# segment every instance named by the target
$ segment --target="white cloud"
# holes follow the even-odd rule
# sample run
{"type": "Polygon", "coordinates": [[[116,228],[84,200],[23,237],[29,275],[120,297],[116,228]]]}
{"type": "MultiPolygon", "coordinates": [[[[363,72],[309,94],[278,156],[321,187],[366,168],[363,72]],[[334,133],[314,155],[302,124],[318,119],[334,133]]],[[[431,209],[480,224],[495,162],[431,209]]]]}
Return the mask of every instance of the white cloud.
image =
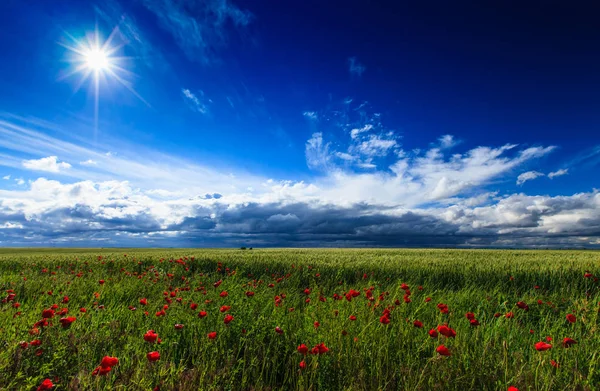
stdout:
{"type": "Polygon", "coordinates": [[[349,71],[352,76],[361,77],[364,72],[366,71],[366,68],[363,64],[359,63],[356,57],[351,57],[348,59],[349,71]]]}
{"type": "Polygon", "coordinates": [[[208,114],[208,108],[204,101],[204,93],[200,89],[197,96],[188,89],[182,89],[182,94],[186,102],[190,108],[192,110],[202,114],[208,114]]]}
{"type": "Polygon", "coordinates": [[[314,169],[321,169],[327,167],[330,159],[329,149],[330,143],[324,143],[323,136],[322,132],[315,132],[311,137],[306,143],[305,148],[305,154],[308,167],[314,169]]]}
{"type": "Polygon", "coordinates": [[[16,178],[15,181],[17,184],[18,185],[20,186],[25,184],[25,180],[21,178],[16,178]]]}
{"type": "Polygon", "coordinates": [[[444,149],[448,149],[454,147],[458,143],[452,135],[443,135],[438,139],[440,146],[440,148],[444,149]]]}
{"type": "Polygon", "coordinates": [[[59,162],[57,156],[50,156],[43,158],[39,159],[25,160],[22,163],[23,167],[32,170],[50,172],[54,173],[58,173],[64,170],[71,168],[71,164],[64,162],[59,162]]]}
{"type": "Polygon", "coordinates": [[[356,151],[360,153],[369,157],[374,157],[387,155],[391,149],[397,146],[397,142],[392,139],[385,139],[380,136],[376,135],[370,135],[369,138],[363,141],[356,146],[356,151]]]}
{"type": "Polygon", "coordinates": [[[360,128],[356,128],[352,129],[350,134],[352,139],[357,139],[360,134],[366,132],[367,132],[373,129],[373,125],[371,124],[367,124],[360,128]]]}
{"type": "Polygon", "coordinates": [[[303,113],[304,114],[302,115],[311,120],[317,120],[318,118],[318,116],[316,112],[312,111],[307,111],[303,113]]]}
{"type": "Polygon", "coordinates": [[[7,175],[2,177],[4,178],[2,179],[6,180],[10,180],[11,179],[11,175],[7,175]]]}
{"type": "MultiPolygon", "coordinates": [[[[88,160],[80,162],[80,165],[87,166],[95,166],[99,164],[95,161],[91,159],[88,159],[88,160]]],[[[108,155],[106,156],[111,156],[109,155],[108,155]]]]}
{"type": "Polygon", "coordinates": [[[568,169],[560,169],[554,172],[550,172],[548,175],[548,178],[552,179],[555,177],[562,176],[568,174],[568,169]]]}
{"type": "Polygon", "coordinates": [[[527,181],[532,180],[544,175],[543,173],[536,171],[529,171],[521,174],[517,177],[517,185],[522,185],[527,181]]]}

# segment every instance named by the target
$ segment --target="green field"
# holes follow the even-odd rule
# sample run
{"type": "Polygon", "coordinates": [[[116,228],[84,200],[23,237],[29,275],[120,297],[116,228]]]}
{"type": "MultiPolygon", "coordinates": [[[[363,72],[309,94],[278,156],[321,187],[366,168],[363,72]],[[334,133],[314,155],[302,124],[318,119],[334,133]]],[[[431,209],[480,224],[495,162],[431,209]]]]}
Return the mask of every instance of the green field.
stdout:
{"type": "Polygon", "coordinates": [[[598,321],[600,253],[591,251],[429,250],[317,250],[274,249],[270,250],[140,250],[132,249],[48,250],[2,249],[0,253],[0,284],[3,300],[0,306],[0,389],[35,390],[48,378],[57,390],[195,390],[199,389],[234,390],[507,390],[511,385],[521,390],[600,390],[598,321]],[[456,337],[430,336],[429,331],[445,324],[456,332],[456,337]],[[148,342],[143,335],[154,329],[161,342],[148,342]],[[118,363],[100,366],[104,356],[118,357],[118,363]],[[546,351],[535,350],[538,341],[553,345],[546,351]],[[147,357],[148,352],[159,352],[161,359],[151,362],[147,357]],[[445,357],[436,351],[443,344],[452,355],[445,357]],[[302,343],[310,350],[306,356],[297,350],[302,343]],[[68,327],[60,318],[76,317],[68,327]],[[565,348],[564,337],[577,341],[565,348]],[[573,324],[566,315],[575,315],[573,324]]]}

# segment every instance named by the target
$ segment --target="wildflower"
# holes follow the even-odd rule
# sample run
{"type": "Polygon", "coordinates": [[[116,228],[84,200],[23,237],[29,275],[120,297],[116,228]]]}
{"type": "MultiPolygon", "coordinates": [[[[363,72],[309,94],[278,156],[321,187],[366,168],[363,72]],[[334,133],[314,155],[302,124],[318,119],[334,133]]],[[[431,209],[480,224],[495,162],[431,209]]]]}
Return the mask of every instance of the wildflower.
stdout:
{"type": "Polygon", "coordinates": [[[548,343],[544,342],[539,342],[535,344],[535,349],[538,351],[544,351],[548,350],[552,348],[552,345],[548,343]]]}
{"type": "Polygon", "coordinates": [[[147,358],[150,362],[154,362],[159,360],[160,358],[160,353],[156,351],[151,352],[147,353],[147,358]]]}
{"type": "Polygon", "coordinates": [[[451,352],[450,351],[446,346],[442,345],[441,345],[436,348],[436,352],[441,355],[444,356],[451,356],[451,352]]]}

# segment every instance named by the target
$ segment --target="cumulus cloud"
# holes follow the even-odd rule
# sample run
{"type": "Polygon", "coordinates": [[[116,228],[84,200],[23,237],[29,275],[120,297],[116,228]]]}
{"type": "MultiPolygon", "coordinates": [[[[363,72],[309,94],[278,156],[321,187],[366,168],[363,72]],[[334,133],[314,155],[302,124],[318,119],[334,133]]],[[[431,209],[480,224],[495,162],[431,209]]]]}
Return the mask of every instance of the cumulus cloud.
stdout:
{"type": "Polygon", "coordinates": [[[54,173],[58,173],[64,170],[71,168],[71,164],[64,162],[59,162],[57,156],[50,156],[44,158],[28,160],[24,160],[22,163],[23,167],[30,170],[43,171],[54,173]]]}
{"type": "Polygon", "coordinates": [[[312,111],[307,111],[303,113],[303,116],[311,120],[317,120],[318,118],[318,116],[316,112],[312,111]]]}
{"type": "Polygon", "coordinates": [[[568,174],[568,169],[560,169],[554,172],[550,172],[548,175],[548,178],[552,179],[555,177],[562,176],[568,174]]]}
{"type": "Polygon", "coordinates": [[[88,159],[88,160],[80,162],[80,165],[87,166],[96,166],[98,163],[95,161],[91,159],[88,159]]]}
{"type": "Polygon", "coordinates": [[[361,77],[364,72],[366,71],[366,67],[358,61],[356,57],[350,57],[348,60],[349,71],[351,75],[357,77],[361,77]]]}
{"type": "Polygon", "coordinates": [[[441,149],[448,149],[454,147],[458,143],[455,139],[453,135],[451,135],[447,134],[442,136],[438,139],[439,143],[441,149]]]}
{"type": "Polygon", "coordinates": [[[45,245],[49,243],[75,245],[183,245],[236,246],[240,243],[249,243],[255,246],[522,246],[530,247],[565,246],[597,246],[600,238],[600,195],[597,191],[566,196],[531,196],[516,194],[498,198],[493,194],[488,194],[475,201],[465,197],[451,205],[428,208],[406,208],[365,203],[342,204],[315,200],[299,200],[284,191],[294,188],[308,190],[310,186],[293,183],[273,183],[269,192],[261,195],[236,195],[187,198],[183,195],[165,200],[149,191],[141,191],[122,181],[93,182],[88,181],[66,184],[42,178],[31,182],[27,190],[13,191],[0,190],[0,244],[45,245]]]}
{"type": "Polygon", "coordinates": [[[11,179],[11,175],[6,175],[4,176],[3,177],[4,180],[9,180],[11,179]]]}
{"type": "Polygon", "coordinates": [[[532,180],[544,175],[543,173],[536,171],[529,171],[521,174],[517,177],[517,185],[522,185],[527,181],[532,180]]]}
{"type": "MultiPolygon", "coordinates": [[[[0,191],[0,245],[161,246],[364,246],[592,246],[600,247],[600,194],[596,191],[556,197],[516,194],[501,195],[486,186],[494,181],[510,177],[524,164],[530,165],[553,150],[551,146],[522,147],[512,144],[478,147],[450,153],[435,141],[422,151],[404,151],[397,141],[387,155],[369,160],[359,151],[359,145],[375,136],[384,141],[394,136],[371,117],[361,124],[349,122],[342,129],[350,147],[337,150],[323,132],[314,132],[305,145],[307,164],[320,170],[318,176],[304,181],[266,178],[239,171],[223,170],[202,166],[139,146],[133,148],[125,143],[89,146],[51,137],[21,125],[0,123],[0,147],[15,153],[60,155],[71,161],[85,162],[88,158],[100,164],[91,168],[80,165],[64,170],[67,181],[33,178],[27,182],[19,178],[22,186],[0,191]],[[374,127],[352,139],[351,130],[362,128],[371,122],[374,127]],[[115,151],[110,158],[100,151],[115,151]]],[[[0,164],[22,170],[21,160],[2,153],[0,164]]]]}

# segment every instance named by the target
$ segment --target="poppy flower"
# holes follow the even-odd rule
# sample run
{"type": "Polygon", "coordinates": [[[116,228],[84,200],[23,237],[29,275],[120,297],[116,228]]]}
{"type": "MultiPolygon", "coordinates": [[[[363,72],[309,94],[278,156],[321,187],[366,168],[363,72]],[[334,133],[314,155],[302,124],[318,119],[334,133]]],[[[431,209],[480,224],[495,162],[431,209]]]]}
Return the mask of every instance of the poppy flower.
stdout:
{"type": "Polygon", "coordinates": [[[247,291],[246,293],[245,291],[245,295],[248,297],[250,297],[254,296],[255,293],[251,291],[247,291]]]}
{"type": "Polygon", "coordinates": [[[439,303],[437,306],[441,313],[446,314],[448,313],[449,309],[447,305],[443,303],[439,303]]]}
{"type": "Polygon", "coordinates": [[[81,309],[80,307],[80,312],[82,313],[86,313],[87,311],[87,309],[82,307],[81,309]]]}
{"type": "Polygon", "coordinates": [[[517,307],[526,311],[529,310],[529,309],[528,305],[524,302],[522,301],[520,301],[516,303],[517,307]]]}
{"type": "Polygon", "coordinates": [[[509,312],[505,314],[505,317],[511,319],[509,318],[514,318],[514,316],[513,312],[509,312]]]}
{"type": "Polygon", "coordinates": [[[105,356],[104,356],[101,361],[100,367],[113,367],[118,364],[119,361],[117,357],[105,356]]]}
{"type": "Polygon", "coordinates": [[[567,337],[563,339],[563,347],[567,348],[572,346],[573,345],[578,343],[574,340],[570,338],[567,337]]]}
{"type": "Polygon", "coordinates": [[[224,305],[220,307],[220,312],[223,313],[228,311],[231,307],[226,305],[224,305]]]}
{"type": "Polygon", "coordinates": [[[283,334],[283,330],[279,327],[277,327],[279,326],[275,327],[275,332],[277,332],[279,334],[283,334]]]}
{"type": "Polygon", "coordinates": [[[423,323],[421,321],[417,320],[416,319],[413,323],[413,326],[417,328],[421,328],[423,327],[423,323]]]}
{"type": "Polygon", "coordinates": [[[518,388],[513,386],[509,386],[507,390],[508,391],[519,391],[519,389],[518,388]]]}
{"type": "Polygon", "coordinates": [[[390,323],[390,319],[388,314],[386,313],[380,317],[380,323],[384,324],[388,324],[390,323]]]}
{"type": "Polygon", "coordinates": [[[449,338],[454,338],[456,335],[456,331],[450,328],[446,325],[441,325],[437,327],[437,331],[441,334],[449,338]]]}
{"type": "Polygon", "coordinates": [[[495,312],[494,317],[497,318],[501,317],[502,314],[500,313],[496,313],[495,312]]]}
{"type": "Polygon", "coordinates": [[[304,369],[306,368],[306,364],[304,360],[300,362],[299,365],[300,369],[304,369]]]}
{"type": "Polygon", "coordinates": [[[451,356],[451,352],[450,351],[446,346],[442,345],[441,345],[436,348],[436,352],[441,355],[444,356],[451,356]]]}
{"type": "Polygon", "coordinates": [[[224,297],[223,298],[228,296],[228,292],[227,291],[223,291],[220,293],[220,297],[224,297]]]}
{"type": "Polygon", "coordinates": [[[99,280],[99,284],[102,285],[105,283],[105,280],[99,280]]]}
{"type": "Polygon", "coordinates": [[[61,318],[59,321],[61,324],[63,328],[67,328],[77,319],[74,317],[64,317],[66,318],[61,318]]]}
{"type": "Polygon", "coordinates": [[[46,379],[38,386],[37,391],[42,391],[51,390],[54,386],[54,385],[51,380],[52,379],[46,379]]]}
{"type": "Polygon", "coordinates": [[[229,324],[233,319],[234,321],[234,317],[232,315],[228,314],[227,314],[224,319],[224,323],[227,324],[229,324]]]}
{"type": "Polygon", "coordinates": [[[36,339],[36,340],[31,341],[30,344],[32,346],[36,347],[41,345],[41,340],[36,339]]]}
{"type": "Polygon", "coordinates": [[[309,349],[308,348],[305,344],[302,344],[297,347],[297,351],[302,354],[305,355],[307,354],[309,349]]]}
{"type": "Polygon", "coordinates": [[[26,349],[28,346],[29,345],[28,342],[24,341],[21,341],[19,344],[22,349],[26,349]]]}
{"type": "Polygon", "coordinates": [[[180,330],[184,328],[184,325],[182,324],[176,324],[174,325],[175,329],[180,330]]]}
{"type": "Polygon", "coordinates": [[[479,321],[475,319],[471,319],[470,322],[471,326],[478,326],[480,325],[479,321]]]}
{"type": "Polygon", "coordinates": [[[358,318],[354,315],[352,315],[348,318],[352,321],[354,321],[358,318]]]}
{"type": "Polygon", "coordinates": [[[147,305],[147,299],[145,298],[141,298],[143,299],[140,299],[139,303],[142,305],[147,305]]]}
{"type": "Polygon", "coordinates": [[[69,302],[69,298],[68,296],[64,296],[62,302],[63,303],[67,303],[69,302]]]}
{"type": "Polygon", "coordinates": [[[544,351],[548,350],[552,348],[552,345],[548,343],[544,342],[539,342],[535,344],[535,349],[538,351],[544,351]]]}
{"type": "Polygon", "coordinates": [[[465,317],[469,320],[475,319],[475,316],[473,312],[467,312],[465,315],[465,317]]]}
{"type": "Polygon", "coordinates": [[[211,339],[215,339],[217,335],[217,332],[211,332],[207,334],[208,338],[211,339]]]}
{"type": "Polygon", "coordinates": [[[46,319],[54,317],[55,313],[55,311],[51,309],[46,309],[42,311],[42,317],[46,319]]]}
{"type": "Polygon", "coordinates": [[[567,313],[566,318],[571,324],[574,324],[576,321],[576,316],[572,314],[568,314],[567,313]]]}
{"type": "Polygon", "coordinates": [[[315,321],[314,324],[315,329],[319,329],[318,328],[320,325],[321,324],[317,321],[315,321]]]}
{"type": "Polygon", "coordinates": [[[150,362],[154,362],[159,360],[160,358],[160,353],[156,351],[151,352],[147,353],[147,358],[150,362]]]}
{"type": "Polygon", "coordinates": [[[321,344],[318,344],[314,347],[313,348],[311,352],[314,354],[323,354],[328,352],[329,350],[329,348],[323,343],[319,343],[321,344]]]}
{"type": "Polygon", "coordinates": [[[425,302],[430,302],[432,300],[431,297],[426,297],[425,300],[425,302]]]}
{"type": "Polygon", "coordinates": [[[556,361],[552,359],[550,362],[550,363],[553,367],[558,368],[560,367],[560,364],[556,361]]]}
{"type": "Polygon", "coordinates": [[[156,341],[158,338],[158,334],[153,330],[148,330],[144,335],[143,337],[145,341],[152,343],[156,342],[156,341]]]}
{"type": "Polygon", "coordinates": [[[428,332],[429,336],[432,338],[437,338],[438,336],[438,332],[434,329],[430,329],[428,332]]]}
{"type": "Polygon", "coordinates": [[[200,311],[198,315],[198,317],[203,318],[207,316],[207,312],[205,311],[200,311]]]}

